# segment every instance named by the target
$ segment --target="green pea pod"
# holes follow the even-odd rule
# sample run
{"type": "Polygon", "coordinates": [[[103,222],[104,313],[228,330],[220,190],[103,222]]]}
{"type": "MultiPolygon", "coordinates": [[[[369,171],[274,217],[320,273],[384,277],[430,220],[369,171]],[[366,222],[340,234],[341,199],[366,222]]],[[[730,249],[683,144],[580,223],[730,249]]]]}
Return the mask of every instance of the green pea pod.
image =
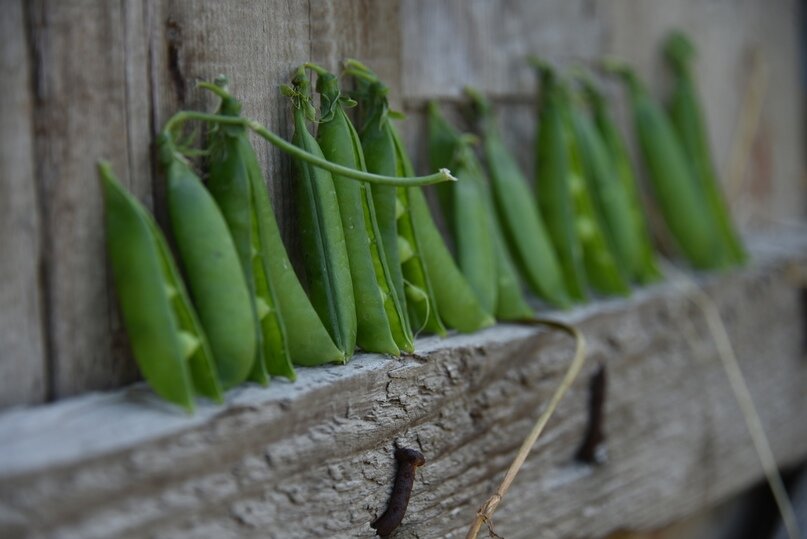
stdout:
{"type": "MultiPolygon", "coordinates": [[[[454,261],[431,215],[425,196],[419,187],[399,188],[399,198],[402,202],[403,214],[398,223],[403,223],[402,229],[411,232],[406,235],[411,238],[434,295],[434,303],[440,319],[448,326],[462,332],[470,333],[494,324],[495,320],[480,304],[473,290],[454,261]]],[[[397,154],[405,175],[410,177],[413,173],[412,164],[396,130],[390,125],[397,154]]],[[[409,263],[404,263],[404,275],[414,282],[415,272],[411,272],[409,263]]]]}
{"type": "Polygon", "coordinates": [[[276,294],[278,308],[286,330],[289,353],[294,364],[304,366],[314,366],[329,363],[345,363],[345,354],[337,348],[318,315],[294,271],[281,237],[265,183],[262,178],[253,184],[254,190],[258,225],[265,231],[260,235],[262,259],[265,264],[265,270],[276,294]]]}
{"type": "Polygon", "coordinates": [[[239,260],[237,251],[224,219],[214,200],[184,158],[178,153],[170,136],[163,132],[158,138],[158,152],[167,180],[166,195],[173,236],[192,298],[216,361],[219,378],[226,389],[244,381],[251,373],[256,353],[256,325],[252,310],[249,290],[239,260]]]}
{"type": "Polygon", "coordinates": [[[450,232],[454,239],[459,267],[476,293],[482,307],[489,312],[495,312],[497,298],[496,255],[492,232],[492,217],[487,210],[484,180],[476,158],[467,138],[460,135],[440,113],[435,102],[430,102],[428,108],[428,139],[431,167],[441,168],[451,166],[458,181],[442,190],[441,202],[450,232]]]}
{"type": "Polygon", "coordinates": [[[642,206],[639,191],[627,147],[609,112],[606,101],[599,90],[590,79],[585,76],[582,80],[588,98],[592,105],[595,123],[607,151],[611,156],[615,172],[627,195],[629,206],[628,212],[634,229],[638,231],[639,241],[639,256],[630,269],[630,276],[640,283],[645,284],[658,280],[661,276],[647,222],[642,206]]]}
{"type": "MultiPolygon", "coordinates": [[[[352,356],[356,345],[357,327],[356,309],[347,250],[332,173],[295,158],[295,180],[297,192],[304,260],[312,303],[336,345],[348,358],[352,356]]],[[[325,158],[319,146],[307,127],[307,118],[313,118],[315,112],[310,102],[310,90],[305,69],[302,65],[297,71],[293,80],[294,133],[292,143],[310,154],[325,158]]]]}
{"type": "MultiPolygon", "coordinates": [[[[367,171],[390,176],[403,176],[395,154],[395,146],[389,132],[387,93],[389,89],[377,79],[374,74],[362,66],[362,76],[355,79],[356,90],[351,94],[358,100],[360,120],[359,137],[367,171]]],[[[396,187],[385,185],[375,185],[371,187],[376,218],[391,278],[401,305],[406,305],[406,299],[398,236],[398,221],[400,204],[398,200],[396,187]]],[[[349,67],[346,71],[350,73],[349,67]]]]}
{"type": "MultiPolygon", "coordinates": [[[[251,378],[264,384],[270,375],[283,376],[291,380],[296,379],[288,344],[287,332],[278,308],[277,294],[269,276],[268,258],[272,255],[266,248],[267,227],[260,206],[269,204],[261,171],[245,128],[240,126],[224,126],[216,125],[210,131],[209,142],[210,146],[208,188],[223,214],[237,249],[246,280],[252,294],[252,305],[257,327],[257,357],[251,378]]],[[[223,115],[240,116],[241,104],[226,91],[226,80],[219,78],[216,85],[200,84],[222,98],[218,113],[223,115]]]]}
{"type": "MultiPolygon", "coordinates": [[[[398,187],[396,201],[401,210],[397,220],[400,241],[408,250],[405,257],[400,255],[403,273],[407,283],[407,304],[412,327],[421,328],[427,332],[445,336],[446,330],[442,317],[447,315],[449,324],[458,324],[464,328],[471,328],[476,325],[483,326],[485,314],[477,303],[467,318],[454,310],[450,298],[444,298],[440,305],[435,288],[443,276],[434,276],[432,272],[439,271],[439,267],[430,268],[429,263],[441,262],[445,259],[440,247],[434,245],[427,251],[424,242],[443,242],[436,228],[420,187],[398,187]],[[425,215],[424,220],[416,222],[414,215],[425,215]]],[[[395,127],[387,120],[385,129],[393,146],[398,174],[409,177],[414,170],[395,127]]],[[[473,303],[464,296],[474,294],[466,282],[465,287],[458,285],[460,297],[457,304],[473,303]]],[[[460,273],[443,243],[442,250],[448,254],[447,271],[450,274],[460,273]]]]}
{"type": "Polygon", "coordinates": [[[693,266],[700,269],[712,269],[720,266],[723,260],[715,222],[694,180],[684,152],[668,118],[659,105],[653,101],[644,86],[629,67],[619,64],[611,64],[606,68],[619,74],[628,88],[640,150],[654,194],[668,227],[681,251],[693,266]]]}
{"type": "Polygon", "coordinates": [[[507,248],[506,242],[498,224],[494,219],[492,229],[494,237],[494,242],[496,262],[496,273],[497,301],[495,311],[496,318],[500,320],[513,321],[532,319],[536,315],[525,299],[521,284],[515,264],[507,248]]]}
{"type": "MultiPolygon", "coordinates": [[[[253,252],[253,273],[257,283],[266,288],[256,291],[265,298],[275,297],[275,301],[263,321],[268,323],[264,329],[264,334],[273,335],[276,343],[279,337],[275,328],[284,327],[289,358],[294,365],[313,366],[329,363],[345,363],[345,356],[335,345],[306,294],[294,271],[281,237],[275,216],[271,205],[267,188],[248,137],[238,134],[237,154],[243,159],[250,188],[250,199],[254,214],[251,220],[253,228],[251,238],[258,241],[253,252]]],[[[266,368],[272,374],[293,377],[294,373],[286,361],[273,360],[266,368]]],[[[222,102],[222,112],[227,112],[225,106],[222,102]]]]}
{"type": "Polygon", "coordinates": [[[567,148],[568,164],[568,180],[574,208],[576,230],[582,247],[584,266],[588,283],[595,291],[608,295],[625,295],[629,293],[629,287],[619,267],[610,242],[604,230],[603,221],[593,200],[590,188],[591,184],[586,181],[581,148],[572,124],[572,114],[565,93],[561,103],[562,115],[564,119],[564,137],[567,148]]]}
{"type": "Polygon", "coordinates": [[[586,299],[586,284],[582,248],[575,226],[571,195],[569,189],[568,159],[564,131],[564,122],[560,108],[562,96],[554,71],[548,64],[536,59],[530,59],[534,66],[538,69],[541,80],[541,94],[539,102],[538,132],[536,140],[536,194],[541,215],[545,217],[548,231],[558,257],[563,273],[566,289],[572,300],[581,301],[586,299]]]}
{"type": "Polygon", "coordinates": [[[577,95],[567,96],[573,134],[580,154],[585,181],[601,224],[601,230],[606,239],[620,272],[625,276],[629,276],[632,268],[638,266],[641,255],[641,244],[640,229],[636,228],[632,218],[628,195],[618,178],[611,158],[591,119],[577,95]]]}
{"type": "MultiPolygon", "coordinates": [[[[473,150],[468,143],[468,138],[460,141],[456,159],[458,174],[457,187],[461,184],[462,178],[467,176],[476,186],[477,192],[482,203],[475,218],[466,213],[466,218],[470,217],[487,225],[493,247],[491,255],[495,264],[494,273],[494,286],[496,302],[493,311],[497,319],[505,320],[521,320],[534,317],[534,313],[525,300],[518,274],[505,242],[502,231],[496,218],[487,178],[473,150]]],[[[466,227],[469,223],[457,221],[454,225],[466,227]]],[[[469,203],[464,207],[471,207],[469,203]]]]}
{"type": "Polygon", "coordinates": [[[730,212],[723,195],[718,177],[711,156],[704,118],[697,93],[691,63],[696,53],[695,46],[682,32],[673,32],[666,41],[664,47],[664,54],[674,75],[675,81],[668,108],[673,126],[676,130],[683,149],[690,162],[699,187],[710,211],[716,220],[724,249],[727,264],[741,264],[747,260],[747,253],[732,222],[730,212]]]}
{"type": "Polygon", "coordinates": [[[504,145],[489,102],[476,90],[465,88],[472,100],[474,113],[482,136],[484,153],[487,162],[498,219],[515,262],[525,280],[536,295],[559,307],[567,307],[570,301],[565,289],[561,267],[531,190],[514,157],[504,145]]]}
{"type": "MultiPolygon", "coordinates": [[[[334,183],[346,242],[355,297],[358,323],[357,341],[359,346],[366,351],[398,355],[401,350],[411,353],[414,349],[413,338],[407,317],[405,303],[401,302],[390,272],[376,214],[376,209],[370,185],[335,176],[334,183]]],[[[344,108],[348,101],[342,96],[337,77],[318,66],[305,64],[317,73],[317,90],[321,95],[322,113],[316,137],[324,156],[330,161],[360,170],[366,170],[364,156],[358,134],[346,114],[344,108]]]]}
{"type": "MultiPolygon", "coordinates": [[[[432,218],[427,202],[420,187],[399,187],[397,191],[397,206],[399,241],[407,256],[401,256],[404,277],[407,282],[407,301],[411,325],[441,335],[445,333],[445,325],[463,332],[472,332],[496,323],[493,317],[481,308],[474,292],[456,265],[432,218]]],[[[401,177],[413,177],[414,169],[399,134],[390,120],[391,114],[385,113],[379,117],[389,141],[393,143],[397,175],[401,177]]],[[[370,70],[355,60],[347,60],[348,73],[371,83],[379,83],[374,93],[363,95],[376,106],[381,106],[388,112],[385,88],[370,70]]]]}
{"type": "MultiPolygon", "coordinates": [[[[409,218],[406,189],[380,185],[372,185],[372,194],[385,254],[400,303],[406,304],[410,326],[428,332],[443,335],[446,331],[435,308],[434,294],[418,248],[419,240],[409,218]]],[[[361,125],[359,133],[368,171],[378,174],[403,177],[407,175],[404,164],[405,159],[390,120],[395,113],[390,112],[387,97],[389,90],[371,70],[356,60],[347,60],[345,64],[347,74],[353,76],[356,89],[352,94],[358,102],[361,125]]]]}
{"type": "Polygon", "coordinates": [[[99,171],[105,200],[107,251],[113,272],[123,319],[140,371],[157,394],[168,401],[193,412],[195,392],[222,403],[222,391],[211,350],[163,237],[147,210],[119,184],[107,162],[99,162],[99,171]]]}
{"type": "Polygon", "coordinates": [[[435,297],[436,308],[442,320],[449,326],[461,332],[473,332],[494,324],[495,320],[480,304],[474,292],[452,258],[431,216],[426,200],[420,188],[407,188],[407,210],[419,241],[420,254],[426,266],[435,297]]]}

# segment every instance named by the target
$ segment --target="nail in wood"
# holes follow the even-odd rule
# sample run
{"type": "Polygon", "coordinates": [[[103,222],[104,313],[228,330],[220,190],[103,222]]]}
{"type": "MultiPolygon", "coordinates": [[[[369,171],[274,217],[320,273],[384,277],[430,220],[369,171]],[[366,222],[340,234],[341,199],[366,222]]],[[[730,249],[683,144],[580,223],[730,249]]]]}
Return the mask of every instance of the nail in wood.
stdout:
{"type": "Polygon", "coordinates": [[[589,464],[600,464],[605,462],[607,455],[603,425],[607,378],[605,364],[601,363],[596,372],[591,376],[589,387],[589,416],[587,430],[583,441],[574,458],[581,462],[589,464]]]}
{"type": "Polygon", "coordinates": [[[385,512],[376,520],[371,525],[381,537],[389,536],[400,524],[405,514],[412,490],[416,468],[425,464],[425,458],[419,451],[409,448],[395,448],[395,458],[398,463],[398,469],[388,506],[385,512]]]}

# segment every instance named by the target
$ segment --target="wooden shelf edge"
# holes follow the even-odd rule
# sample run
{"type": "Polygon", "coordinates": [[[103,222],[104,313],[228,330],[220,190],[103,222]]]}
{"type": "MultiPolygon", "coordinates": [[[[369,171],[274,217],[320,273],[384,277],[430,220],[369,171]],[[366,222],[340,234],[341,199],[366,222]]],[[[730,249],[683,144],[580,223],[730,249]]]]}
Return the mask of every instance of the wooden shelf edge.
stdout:
{"type": "MultiPolygon", "coordinates": [[[[394,473],[393,443],[418,447],[428,461],[419,471],[409,511],[398,537],[461,537],[477,506],[494,490],[527,430],[563,374],[572,351],[568,337],[545,330],[506,324],[472,335],[418,339],[416,356],[398,359],[362,354],[346,366],[300,370],[298,383],[273,382],[270,388],[247,387],[231,392],[225,406],[202,405],[195,416],[187,416],[159,403],[142,384],[114,392],[91,394],[42,406],[7,410],[0,416],[0,535],[30,537],[373,537],[369,524],[384,509],[394,473]]],[[[589,341],[590,359],[582,377],[565,399],[495,517],[497,532],[508,537],[532,537],[537,526],[564,537],[601,535],[613,529],[654,527],[729,497],[762,477],[760,467],[699,311],[668,282],[637,291],[630,299],[601,301],[553,317],[581,326],[589,341]],[[597,360],[607,363],[610,393],[606,404],[609,461],[595,469],[570,462],[586,423],[587,381],[597,360]]],[[[778,461],[789,466],[807,457],[807,391],[807,361],[804,357],[804,317],[799,290],[807,273],[807,232],[800,226],[749,239],[755,261],[746,269],[699,279],[721,309],[778,461]]]]}

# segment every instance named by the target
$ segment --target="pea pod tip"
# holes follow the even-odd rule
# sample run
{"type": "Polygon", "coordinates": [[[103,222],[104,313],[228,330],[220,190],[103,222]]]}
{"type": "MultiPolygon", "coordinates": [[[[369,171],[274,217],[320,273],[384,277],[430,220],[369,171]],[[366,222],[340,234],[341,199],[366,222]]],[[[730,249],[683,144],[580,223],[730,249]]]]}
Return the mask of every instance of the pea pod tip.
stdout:
{"type": "Polygon", "coordinates": [[[442,174],[446,181],[454,181],[454,182],[458,181],[456,177],[452,175],[451,171],[446,168],[442,168],[438,170],[440,174],[442,174]]]}

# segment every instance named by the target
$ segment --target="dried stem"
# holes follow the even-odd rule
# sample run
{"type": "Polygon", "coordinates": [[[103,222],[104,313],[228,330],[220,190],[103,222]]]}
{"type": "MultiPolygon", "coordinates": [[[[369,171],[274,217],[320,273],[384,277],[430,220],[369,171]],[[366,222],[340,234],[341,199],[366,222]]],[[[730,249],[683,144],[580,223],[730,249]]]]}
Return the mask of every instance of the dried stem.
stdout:
{"type": "Polygon", "coordinates": [[[541,319],[532,319],[523,321],[524,324],[549,326],[561,330],[573,337],[576,345],[575,353],[570,365],[563,379],[553,395],[547,407],[538,419],[530,432],[523,442],[515,458],[511,464],[502,482],[494,493],[479,509],[466,535],[466,539],[475,539],[484,523],[490,522],[493,514],[512,484],[538,438],[563,397],[575,380],[583,365],[586,357],[586,341],[581,332],[575,327],[556,321],[541,319]]]}
{"type": "Polygon", "coordinates": [[[733,394],[740,408],[760,461],[789,537],[795,539],[801,537],[794,510],[778,469],[777,463],[737,359],[727,331],[717,306],[711,298],[703,291],[691,277],[669,264],[668,270],[678,278],[676,284],[703,313],[717,350],[723,368],[729,380],[733,394]]]}

